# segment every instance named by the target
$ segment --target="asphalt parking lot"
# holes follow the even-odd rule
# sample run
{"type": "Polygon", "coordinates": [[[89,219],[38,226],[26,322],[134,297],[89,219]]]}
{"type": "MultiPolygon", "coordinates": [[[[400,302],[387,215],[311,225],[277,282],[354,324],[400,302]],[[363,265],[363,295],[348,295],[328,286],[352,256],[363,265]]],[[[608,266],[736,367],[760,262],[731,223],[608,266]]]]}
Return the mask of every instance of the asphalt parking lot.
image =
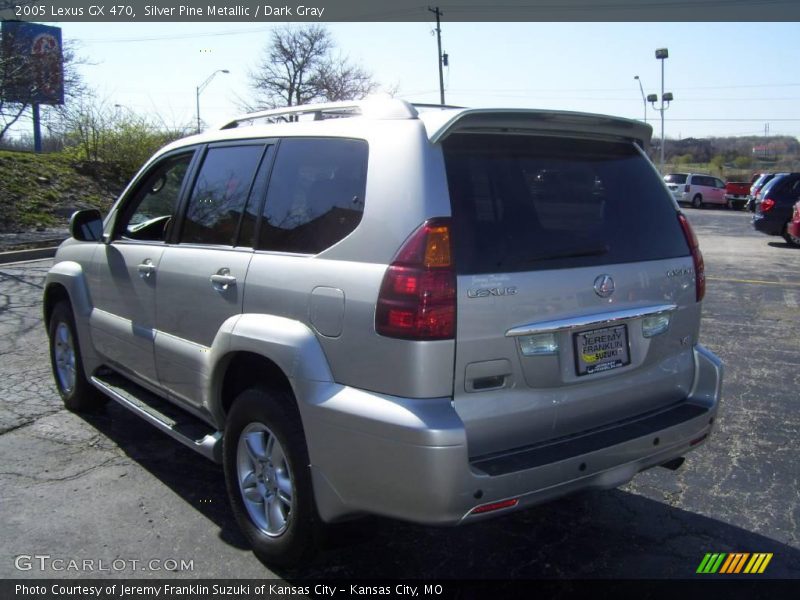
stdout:
{"type": "Polygon", "coordinates": [[[800,465],[796,451],[800,430],[800,250],[752,231],[747,213],[718,210],[686,210],[702,244],[708,279],[701,340],[725,361],[724,401],[713,438],[676,472],[653,468],[619,490],[583,493],[492,521],[455,529],[426,528],[372,517],[334,527],[324,548],[312,562],[292,571],[270,571],[250,554],[228,508],[221,469],[148,426],[112,403],[101,413],[79,417],[64,410],[52,384],[40,303],[43,280],[51,260],[0,266],[0,541],[0,578],[73,577],[280,577],[292,582],[310,578],[476,578],[480,579],[559,578],[691,578],[706,552],[774,552],[765,576],[791,578],[800,577],[800,465]],[[70,560],[92,560],[92,569],[67,569],[70,560]]]}

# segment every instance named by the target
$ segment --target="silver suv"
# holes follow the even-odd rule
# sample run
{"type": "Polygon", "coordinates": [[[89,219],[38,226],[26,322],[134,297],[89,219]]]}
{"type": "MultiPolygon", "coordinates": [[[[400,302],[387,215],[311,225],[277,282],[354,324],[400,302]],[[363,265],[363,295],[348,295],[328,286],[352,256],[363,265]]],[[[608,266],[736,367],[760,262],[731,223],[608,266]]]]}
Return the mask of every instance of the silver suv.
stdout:
{"type": "Polygon", "coordinates": [[[718,409],[722,373],[721,361],[698,343],[704,281],[703,260],[693,231],[644,153],[652,129],[642,123],[604,116],[552,111],[416,107],[400,100],[372,100],[255,113],[161,149],[142,169],[103,220],[95,210],[76,213],[46,281],[44,308],[56,384],[69,410],[94,409],[110,397],[187,446],[223,464],[233,513],[259,557],[274,564],[290,564],[311,549],[322,524],[370,513],[426,524],[468,523],[540,503],[583,488],[615,488],[650,466],[679,467],[685,454],[706,440],[718,409]]]}

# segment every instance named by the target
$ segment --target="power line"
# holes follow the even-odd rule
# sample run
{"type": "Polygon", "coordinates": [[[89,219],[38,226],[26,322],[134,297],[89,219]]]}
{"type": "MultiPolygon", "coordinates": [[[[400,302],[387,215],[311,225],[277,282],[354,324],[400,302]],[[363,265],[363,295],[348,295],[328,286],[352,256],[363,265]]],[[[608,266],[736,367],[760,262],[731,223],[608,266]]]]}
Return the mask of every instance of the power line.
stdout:
{"type": "Polygon", "coordinates": [[[212,37],[254,33],[260,33],[270,31],[271,27],[254,28],[219,31],[215,31],[181,34],[171,34],[148,36],[124,38],[103,38],[87,39],[73,38],[77,41],[88,43],[130,43],[155,41],[212,37]]]}

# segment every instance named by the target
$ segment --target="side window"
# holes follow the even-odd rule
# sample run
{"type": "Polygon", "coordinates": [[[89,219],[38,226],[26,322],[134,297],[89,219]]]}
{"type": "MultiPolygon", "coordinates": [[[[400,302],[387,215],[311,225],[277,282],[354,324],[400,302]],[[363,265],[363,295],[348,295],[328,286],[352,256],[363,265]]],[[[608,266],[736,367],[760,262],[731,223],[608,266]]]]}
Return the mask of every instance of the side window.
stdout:
{"type": "Polygon", "coordinates": [[[258,248],[264,250],[316,254],[332,246],[352,232],[359,224],[363,213],[368,153],[368,144],[363,140],[294,138],[283,140],[280,145],[270,181],[258,241],[258,248]]]}
{"type": "Polygon", "coordinates": [[[800,195],[800,179],[795,179],[791,184],[789,188],[789,196],[793,199],[797,199],[800,195]]]}
{"type": "Polygon", "coordinates": [[[117,233],[121,238],[142,241],[158,241],[162,242],[166,239],[167,229],[176,210],[182,185],[194,152],[166,158],[153,167],[133,193],[131,201],[124,207],[116,228],[117,233]]]}
{"type": "Polygon", "coordinates": [[[245,145],[210,148],[205,157],[192,190],[179,242],[218,245],[235,245],[238,226],[244,212],[257,167],[265,149],[263,145],[245,145]]]}

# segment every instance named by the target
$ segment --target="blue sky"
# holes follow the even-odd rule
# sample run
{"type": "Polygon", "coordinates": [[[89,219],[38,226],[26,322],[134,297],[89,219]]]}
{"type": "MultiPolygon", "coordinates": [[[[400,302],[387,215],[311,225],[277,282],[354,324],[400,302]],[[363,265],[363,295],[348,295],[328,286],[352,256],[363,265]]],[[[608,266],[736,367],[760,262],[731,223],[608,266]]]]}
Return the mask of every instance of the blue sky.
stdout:
{"type": "MultiPolygon", "coordinates": [[[[667,137],[763,134],[767,123],[771,134],[800,135],[800,76],[796,68],[800,46],[800,23],[449,23],[443,20],[443,49],[449,54],[450,65],[445,74],[447,103],[471,106],[513,106],[597,112],[642,119],[643,104],[635,74],[642,78],[645,94],[660,93],[660,62],[653,57],[655,48],[668,47],[670,56],[665,63],[665,90],[673,92],[675,100],[665,115],[667,137]]],[[[203,120],[212,124],[238,113],[237,98],[249,98],[248,74],[267,41],[271,23],[49,23],[61,26],[64,38],[78,43],[79,53],[91,63],[81,68],[85,79],[107,102],[158,116],[169,124],[190,123],[195,116],[195,87],[216,69],[229,69],[230,75],[219,74],[200,97],[203,120]]],[[[332,23],[327,25],[341,51],[373,74],[384,85],[397,87],[399,97],[421,102],[439,102],[434,23],[332,23]]],[[[660,136],[658,114],[648,105],[647,118],[660,136]]]]}

